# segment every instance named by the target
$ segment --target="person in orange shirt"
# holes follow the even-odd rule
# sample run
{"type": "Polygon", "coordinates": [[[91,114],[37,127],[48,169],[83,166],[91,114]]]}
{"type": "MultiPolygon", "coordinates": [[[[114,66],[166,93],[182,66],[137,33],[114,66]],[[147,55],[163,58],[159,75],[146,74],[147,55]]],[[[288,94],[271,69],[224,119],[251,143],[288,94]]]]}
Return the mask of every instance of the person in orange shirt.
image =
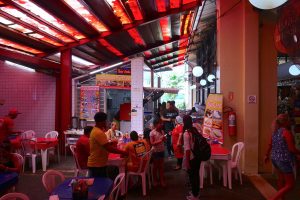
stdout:
{"type": "MultiPolygon", "coordinates": [[[[128,154],[127,166],[127,170],[130,171],[137,172],[139,168],[141,161],[142,156],[145,155],[148,150],[149,152],[149,148],[145,141],[141,140],[138,139],[138,134],[136,131],[132,131],[130,134],[130,140],[131,138],[132,142],[127,143],[125,147],[125,150],[128,154]]],[[[146,162],[143,163],[146,164],[146,162]]],[[[144,165],[143,167],[145,167],[144,165]]]]}
{"type": "Polygon", "coordinates": [[[0,144],[4,142],[4,141],[8,141],[9,138],[8,137],[12,134],[19,133],[22,131],[14,131],[14,123],[13,119],[16,119],[18,115],[18,114],[22,114],[16,109],[14,108],[9,111],[8,115],[0,119],[0,144]]]}
{"type": "Polygon", "coordinates": [[[87,169],[87,165],[88,157],[90,153],[90,147],[89,140],[90,134],[93,128],[92,126],[86,126],[84,129],[84,135],[81,136],[76,143],[76,155],[81,169],[87,169]]]}

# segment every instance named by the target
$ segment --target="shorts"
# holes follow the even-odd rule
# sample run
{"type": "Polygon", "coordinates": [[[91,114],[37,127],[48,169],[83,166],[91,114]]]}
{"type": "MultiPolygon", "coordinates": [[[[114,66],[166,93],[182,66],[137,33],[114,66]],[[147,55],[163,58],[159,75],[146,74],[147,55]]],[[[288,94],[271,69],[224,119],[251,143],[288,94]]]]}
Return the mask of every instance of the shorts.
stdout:
{"type": "Polygon", "coordinates": [[[272,163],[275,168],[283,173],[293,173],[293,166],[291,162],[282,161],[272,160],[272,163]]]}
{"type": "Polygon", "coordinates": [[[155,159],[163,159],[164,157],[164,152],[163,151],[161,152],[153,152],[152,154],[152,158],[155,159]]]}

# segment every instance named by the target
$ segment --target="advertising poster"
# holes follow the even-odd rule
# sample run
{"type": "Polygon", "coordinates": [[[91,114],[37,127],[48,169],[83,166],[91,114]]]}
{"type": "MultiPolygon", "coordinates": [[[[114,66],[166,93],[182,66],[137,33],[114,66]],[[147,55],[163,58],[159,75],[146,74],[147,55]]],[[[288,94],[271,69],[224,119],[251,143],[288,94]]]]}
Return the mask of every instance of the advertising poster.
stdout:
{"type": "Polygon", "coordinates": [[[80,119],[93,120],[94,120],[94,116],[98,111],[99,113],[100,105],[100,94],[99,87],[97,86],[82,86],[80,90],[80,119]]]}
{"type": "Polygon", "coordinates": [[[206,102],[206,107],[204,116],[203,127],[203,136],[207,138],[209,138],[213,140],[217,140],[219,143],[223,144],[223,95],[221,94],[209,94],[209,95],[206,102]]]}
{"type": "Polygon", "coordinates": [[[96,77],[96,85],[102,88],[117,89],[126,89],[130,90],[131,88],[131,76],[129,75],[124,75],[106,74],[97,74],[96,77]]]}

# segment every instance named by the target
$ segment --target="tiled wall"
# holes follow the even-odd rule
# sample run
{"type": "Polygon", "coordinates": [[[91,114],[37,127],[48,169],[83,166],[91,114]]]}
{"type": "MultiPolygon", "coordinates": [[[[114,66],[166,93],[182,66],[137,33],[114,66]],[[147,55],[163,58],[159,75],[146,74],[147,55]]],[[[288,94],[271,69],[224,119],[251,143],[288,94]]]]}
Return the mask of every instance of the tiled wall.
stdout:
{"type": "Polygon", "coordinates": [[[56,85],[55,78],[41,73],[24,71],[25,70],[13,67],[0,60],[0,100],[5,99],[5,104],[0,107],[0,116],[5,116],[10,108],[16,108],[22,113],[15,120],[15,129],[20,130],[34,130],[38,136],[43,136],[47,132],[55,129],[55,105],[56,85]]]}

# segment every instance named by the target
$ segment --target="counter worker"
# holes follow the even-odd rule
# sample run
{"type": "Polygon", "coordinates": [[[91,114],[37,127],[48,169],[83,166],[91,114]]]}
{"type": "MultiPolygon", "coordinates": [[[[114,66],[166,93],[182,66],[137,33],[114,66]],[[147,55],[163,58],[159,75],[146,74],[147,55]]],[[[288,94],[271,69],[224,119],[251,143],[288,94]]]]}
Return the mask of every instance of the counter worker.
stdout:
{"type": "Polygon", "coordinates": [[[107,173],[106,172],[107,168],[108,154],[111,153],[120,154],[127,157],[128,153],[115,147],[116,145],[113,144],[113,142],[109,142],[105,133],[106,129],[106,123],[107,117],[106,113],[102,112],[99,112],[95,114],[94,119],[96,124],[91,133],[89,141],[90,141],[90,154],[88,158],[88,162],[87,164],[89,171],[90,176],[93,177],[107,177],[107,173]]]}
{"type": "Polygon", "coordinates": [[[13,108],[9,111],[8,115],[2,118],[0,118],[0,144],[5,141],[7,141],[9,140],[9,136],[13,134],[17,134],[23,132],[21,131],[14,131],[14,123],[13,119],[16,119],[19,113],[20,114],[21,114],[17,109],[13,108]]]}

